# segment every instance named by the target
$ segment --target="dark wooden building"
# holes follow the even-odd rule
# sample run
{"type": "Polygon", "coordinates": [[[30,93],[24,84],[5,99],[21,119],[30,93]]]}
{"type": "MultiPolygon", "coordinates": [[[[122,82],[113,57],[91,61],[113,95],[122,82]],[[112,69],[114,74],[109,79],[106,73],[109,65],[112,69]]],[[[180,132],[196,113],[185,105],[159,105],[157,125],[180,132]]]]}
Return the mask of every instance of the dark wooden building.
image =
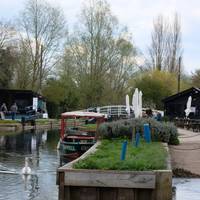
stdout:
{"type": "Polygon", "coordinates": [[[25,112],[27,107],[30,107],[30,109],[33,109],[33,98],[37,98],[37,109],[46,109],[46,103],[44,97],[41,96],[41,95],[30,90],[23,90],[5,89],[0,89],[0,105],[1,107],[2,103],[6,103],[6,105],[8,109],[9,110],[12,104],[15,103],[17,104],[19,113],[23,113],[25,112]]]}
{"type": "Polygon", "coordinates": [[[192,107],[192,111],[189,115],[189,118],[196,118],[196,119],[200,118],[200,89],[198,88],[193,87],[188,89],[174,95],[168,97],[163,100],[164,105],[165,115],[172,119],[176,117],[184,118],[185,116],[185,112],[186,106],[189,96],[193,97],[192,98],[192,102],[191,107],[192,107]]]}

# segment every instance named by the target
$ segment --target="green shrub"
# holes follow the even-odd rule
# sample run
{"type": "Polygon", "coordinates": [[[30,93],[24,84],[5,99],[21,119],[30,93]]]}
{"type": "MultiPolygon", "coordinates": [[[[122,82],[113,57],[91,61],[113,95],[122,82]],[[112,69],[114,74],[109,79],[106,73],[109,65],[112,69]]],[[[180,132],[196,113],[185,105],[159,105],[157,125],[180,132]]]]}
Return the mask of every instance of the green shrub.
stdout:
{"type": "Polygon", "coordinates": [[[143,136],[144,135],[143,130],[144,123],[145,124],[149,124],[151,129],[151,136],[153,141],[159,141],[167,143],[177,145],[175,144],[179,144],[177,128],[176,127],[173,123],[167,122],[159,122],[151,118],[145,118],[137,119],[133,118],[133,119],[120,120],[111,122],[107,122],[100,125],[98,130],[101,137],[106,139],[115,138],[125,137],[130,139],[132,136],[133,131],[139,131],[142,135],[143,136]]]}

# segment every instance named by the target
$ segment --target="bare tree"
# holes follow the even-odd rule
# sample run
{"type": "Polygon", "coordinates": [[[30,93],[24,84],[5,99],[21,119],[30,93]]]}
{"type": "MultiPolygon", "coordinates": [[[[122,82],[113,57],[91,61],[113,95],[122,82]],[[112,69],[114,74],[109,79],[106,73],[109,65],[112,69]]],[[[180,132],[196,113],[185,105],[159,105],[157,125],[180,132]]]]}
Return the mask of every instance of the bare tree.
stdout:
{"type": "Polygon", "coordinates": [[[168,29],[168,25],[164,20],[163,16],[161,15],[160,14],[154,22],[154,29],[152,33],[152,41],[151,45],[149,49],[149,52],[151,60],[151,64],[154,69],[162,70],[164,67],[164,62],[167,50],[167,43],[168,29]]]}
{"type": "MultiPolygon", "coordinates": [[[[81,99],[83,100],[82,105],[87,106],[93,106],[99,104],[105,103],[105,101],[109,102],[113,102],[114,94],[121,94],[120,91],[125,91],[125,85],[132,73],[134,66],[134,62],[135,50],[130,39],[126,37],[127,33],[128,33],[126,29],[120,27],[117,18],[112,15],[110,8],[107,2],[103,0],[91,0],[86,2],[81,13],[81,20],[78,27],[75,30],[70,36],[70,39],[66,48],[68,48],[68,52],[65,56],[70,56],[71,60],[70,66],[75,67],[75,78],[80,90],[81,99]]],[[[118,95],[118,104],[123,96],[124,95],[118,95]]]]}
{"type": "Polygon", "coordinates": [[[152,40],[151,45],[149,48],[150,62],[149,62],[151,66],[153,69],[162,70],[166,70],[170,72],[177,72],[178,66],[178,58],[182,55],[181,38],[181,27],[179,18],[177,13],[176,13],[171,23],[170,22],[170,21],[165,19],[162,15],[159,15],[154,22],[154,28],[152,34],[152,40]]]}
{"type": "Polygon", "coordinates": [[[22,89],[30,89],[31,87],[31,78],[32,68],[31,57],[29,47],[29,40],[25,41],[25,39],[23,39],[23,42],[19,42],[17,47],[16,54],[17,60],[16,58],[15,67],[15,71],[14,82],[15,88],[22,89]]]}
{"type": "Polygon", "coordinates": [[[16,34],[16,32],[14,28],[11,24],[10,22],[0,21],[0,49],[7,48],[5,47],[11,46],[14,40],[14,38],[16,34]]]}
{"type": "Polygon", "coordinates": [[[19,19],[19,26],[21,35],[20,36],[21,48],[27,48],[21,52],[26,52],[24,56],[29,55],[30,62],[23,64],[27,66],[31,65],[30,83],[30,88],[36,91],[41,91],[42,84],[45,79],[54,66],[56,62],[56,57],[59,51],[61,40],[64,34],[65,28],[65,22],[64,17],[60,9],[52,7],[52,6],[44,1],[38,0],[29,0],[26,5],[19,19]]]}
{"type": "Polygon", "coordinates": [[[181,36],[181,29],[180,20],[177,13],[174,16],[173,22],[170,27],[170,31],[168,41],[168,55],[167,59],[168,63],[166,63],[168,71],[171,72],[178,72],[178,60],[180,56],[182,56],[181,36]]]}
{"type": "Polygon", "coordinates": [[[1,71],[0,80],[0,87],[4,88],[8,88],[12,86],[11,85],[13,77],[13,66],[15,63],[15,55],[14,42],[16,33],[14,28],[13,27],[10,22],[4,21],[0,21],[0,73],[1,71]]]}

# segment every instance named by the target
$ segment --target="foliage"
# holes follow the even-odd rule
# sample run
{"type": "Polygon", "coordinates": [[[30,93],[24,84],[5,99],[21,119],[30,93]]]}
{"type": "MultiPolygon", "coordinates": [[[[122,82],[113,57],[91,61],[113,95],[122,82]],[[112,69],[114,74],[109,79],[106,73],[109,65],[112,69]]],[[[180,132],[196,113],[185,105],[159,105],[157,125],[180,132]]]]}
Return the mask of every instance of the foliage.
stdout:
{"type": "Polygon", "coordinates": [[[105,123],[101,124],[98,130],[101,137],[104,138],[117,138],[121,137],[132,138],[133,131],[138,130],[143,136],[143,125],[147,123],[150,124],[152,139],[154,141],[160,141],[165,142],[171,144],[178,144],[178,134],[177,129],[174,124],[173,124],[169,122],[159,122],[151,118],[142,118],[140,119],[131,119],[114,121],[110,123],[105,123]]]}
{"type": "Polygon", "coordinates": [[[139,147],[135,148],[129,140],[128,142],[126,158],[124,161],[121,161],[120,158],[121,149],[123,140],[119,139],[113,140],[103,140],[102,143],[95,153],[89,156],[83,160],[80,160],[72,166],[77,169],[93,169],[116,170],[136,170],[140,171],[147,170],[166,169],[166,158],[167,154],[164,148],[161,143],[153,142],[149,144],[142,141],[139,147]]]}
{"type": "Polygon", "coordinates": [[[13,65],[15,62],[15,56],[11,49],[12,48],[7,48],[3,49],[0,49],[0,73],[1,71],[0,80],[0,87],[3,88],[10,88],[11,86],[12,81],[13,77],[13,69],[14,69],[13,65]]]}
{"type": "MultiPolygon", "coordinates": [[[[129,81],[129,83],[131,91],[134,91],[134,88],[139,88],[143,93],[143,106],[158,109],[163,109],[163,105],[162,101],[163,99],[176,93],[177,91],[177,79],[176,74],[170,73],[170,72],[155,70],[151,70],[138,74],[138,76],[129,81]]],[[[189,88],[191,85],[188,79],[189,78],[185,76],[184,75],[180,85],[181,87],[181,91],[189,88]]]]}
{"type": "Polygon", "coordinates": [[[80,22],[73,32],[69,36],[65,48],[65,53],[63,57],[63,61],[61,67],[63,73],[65,70],[74,71],[70,75],[76,83],[79,94],[80,103],[81,107],[87,107],[100,105],[111,103],[122,103],[127,87],[127,80],[133,75],[135,68],[135,59],[136,51],[132,43],[130,35],[126,28],[120,26],[116,17],[113,15],[107,2],[102,0],[95,0],[93,1],[88,1],[81,11],[80,22]]]}
{"type": "Polygon", "coordinates": [[[175,74],[170,74],[172,73],[162,71],[154,70],[155,71],[150,71],[146,72],[135,78],[131,86],[133,88],[137,88],[143,92],[143,101],[144,107],[153,107],[158,109],[162,109],[163,108],[162,99],[176,93],[177,87],[177,83],[175,74]]]}
{"type": "MultiPolygon", "coordinates": [[[[161,100],[165,97],[175,93],[177,87],[175,74],[171,74],[166,72],[148,71],[138,75],[138,71],[135,60],[138,53],[134,44],[130,33],[127,28],[121,25],[113,14],[109,5],[106,0],[100,0],[86,1],[80,13],[79,21],[73,30],[66,34],[66,22],[62,10],[45,1],[39,0],[28,0],[17,21],[15,29],[8,23],[0,22],[0,69],[1,73],[0,82],[0,87],[6,88],[11,87],[18,89],[30,89],[42,93],[47,99],[50,116],[55,117],[62,111],[66,111],[94,106],[113,104],[124,104],[124,98],[127,91],[133,91],[136,86],[143,92],[144,106],[158,108],[162,108],[161,100]],[[10,47],[15,47],[14,53],[10,47]]],[[[165,24],[165,20],[162,21],[162,15],[155,23],[154,32],[152,35],[151,58],[155,59],[154,54],[159,50],[167,52],[165,56],[156,60],[152,60],[150,65],[157,68],[167,70],[171,72],[176,72],[177,58],[181,55],[180,26],[178,18],[176,14],[172,22],[169,27],[169,31],[164,29],[163,37],[168,37],[167,34],[169,33],[168,43],[161,46],[167,49],[159,49],[159,44],[152,46],[156,40],[156,35],[165,24]],[[157,66],[162,58],[169,63],[163,61],[162,66],[157,66]]],[[[188,86],[184,80],[181,84],[185,90],[188,86]]]]}
{"type": "Polygon", "coordinates": [[[49,79],[44,87],[43,92],[44,96],[48,99],[48,102],[47,107],[55,107],[53,108],[51,117],[56,117],[56,113],[59,113],[71,110],[78,107],[78,103],[77,90],[75,85],[71,80],[62,78],[63,79],[58,80],[54,79],[49,79]],[[55,114],[52,113],[55,112],[55,114]]]}
{"type": "Polygon", "coordinates": [[[192,74],[192,85],[196,87],[199,87],[200,89],[200,70],[199,69],[195,71],[196,72],[192,74]]]}

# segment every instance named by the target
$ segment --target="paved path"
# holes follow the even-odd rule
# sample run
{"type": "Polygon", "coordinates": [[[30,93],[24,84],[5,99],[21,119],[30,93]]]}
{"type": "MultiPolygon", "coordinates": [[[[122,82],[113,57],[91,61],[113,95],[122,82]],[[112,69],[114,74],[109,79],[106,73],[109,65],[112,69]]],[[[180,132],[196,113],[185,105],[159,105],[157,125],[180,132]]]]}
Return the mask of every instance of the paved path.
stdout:
{"type": "Polygon", "coordinates": [[[177,168],[181,168],[187,170],[188,170],[193,173],[196,174],[200,175],[200,132],[194,132],[183,129],[178,129],[180,142],[180,145],[177,146],[171,145],[169,147],[171,155],[172,167],[173,169],[177,168]]]}

